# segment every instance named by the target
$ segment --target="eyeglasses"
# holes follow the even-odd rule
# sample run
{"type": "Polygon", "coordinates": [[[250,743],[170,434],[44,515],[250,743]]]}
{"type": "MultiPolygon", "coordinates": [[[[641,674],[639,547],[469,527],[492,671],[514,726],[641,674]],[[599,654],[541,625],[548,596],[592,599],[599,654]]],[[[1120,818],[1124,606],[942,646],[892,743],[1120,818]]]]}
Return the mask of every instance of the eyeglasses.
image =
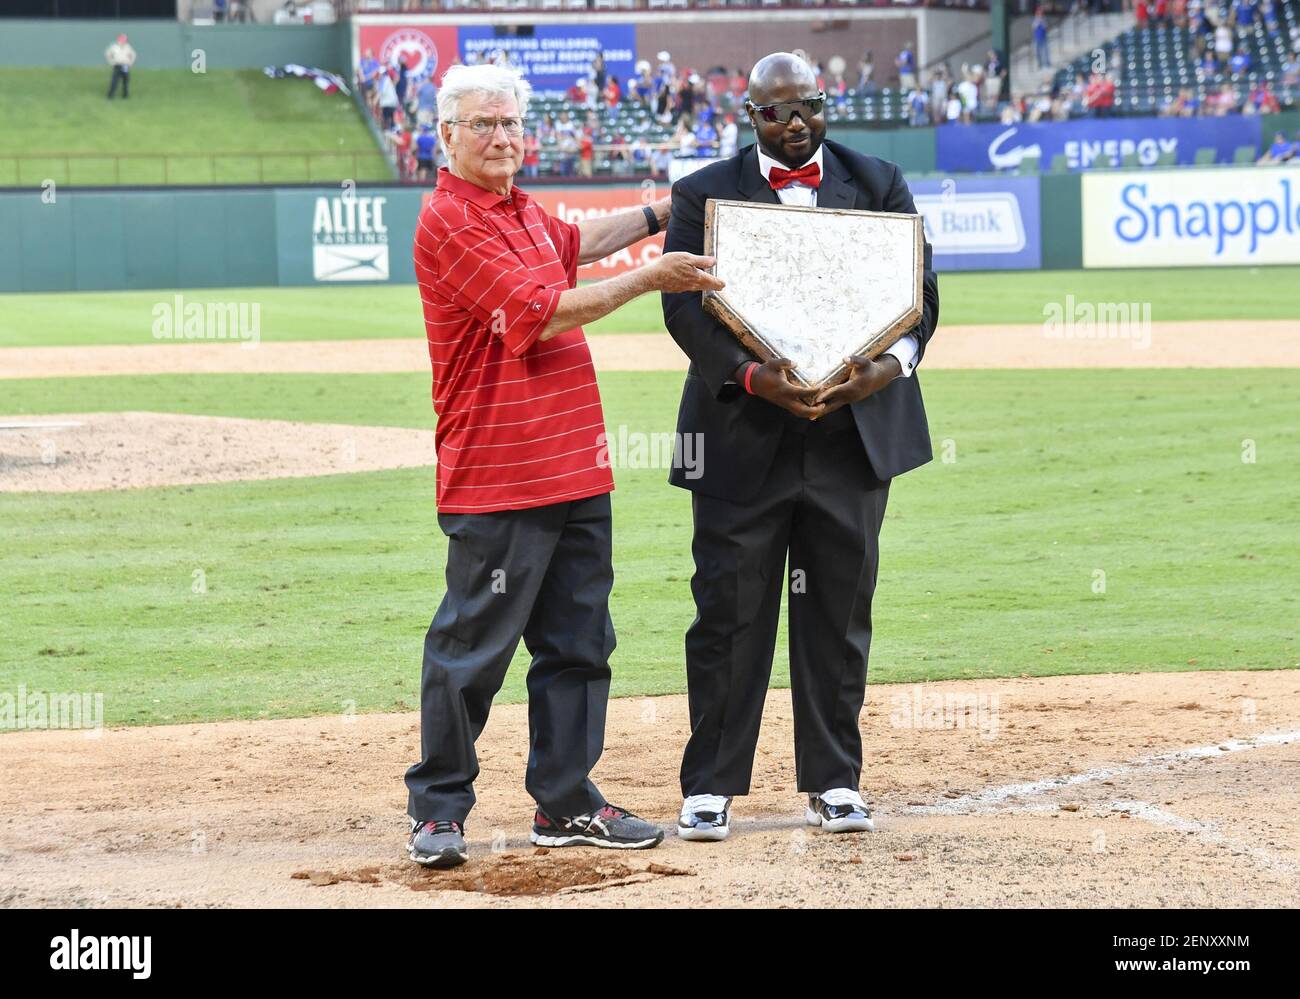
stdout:
{"type": "Polygon", "coordinates": [[[480,136],[486,136],[494,134],[498,125],[503,128],[507,136],[516,137],[523,134],[524,128],[522,119],[518,117],[503,117],[493,118],[479,117],[473,119],[449,120],[449,124],[461,124],[468,125],[474,134],[480,136]]]}
{"type": "Polygon", "coordinates": [[[822,113],[825,102],[825,93],[820,91],[816,97],[793,101],[762,105],[748,104],[750,111],[756,113],[766,122],[787,124],[796,113],[804,120],[822,113]]]}

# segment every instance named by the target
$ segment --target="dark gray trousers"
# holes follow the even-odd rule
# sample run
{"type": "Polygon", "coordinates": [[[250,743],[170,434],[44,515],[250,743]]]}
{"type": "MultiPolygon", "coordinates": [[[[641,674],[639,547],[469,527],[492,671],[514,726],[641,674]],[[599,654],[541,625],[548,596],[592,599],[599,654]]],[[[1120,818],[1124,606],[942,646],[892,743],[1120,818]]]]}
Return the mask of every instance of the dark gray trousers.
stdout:
{"type": "Polygon", "coordinates": [[[588,776],[602,753],[610,674],[608,659],[617,644],[607,605],[612,584],[610,496],[606,495],[529,509],[482,514],[442,514],[437,520],[449,540],[445,594],[425,638],[421,691],[422,760],[406,772],[409,816],[418,820],[464,820],[476,800],[472,785],[480,770],[474,747],[521,637],[533,658],[527,674],[530,739],[525,789],[552,817],[571,816],[599,809],[606,802],[588,776]]]}
{"type": "Polygon", "coordinates": [[[693,496],[695,574],[691,582],[698,615],[685,636],[691,735],[683,756],[680,779],[684,797],[693,794],[745,795],[748,791],[775,646],[782,591],[789,588],[789,648],[798,790],[818,793],[838,786],[857,789],[862,763],[859,717],[864,698],[871,633],[871,604],[878,568],[878,539],[889,487],[873,475],[855,426],[843,420],[838,430],[791,418],[768,477],[755,499],[739,504],[697,493],[693,496]]]}

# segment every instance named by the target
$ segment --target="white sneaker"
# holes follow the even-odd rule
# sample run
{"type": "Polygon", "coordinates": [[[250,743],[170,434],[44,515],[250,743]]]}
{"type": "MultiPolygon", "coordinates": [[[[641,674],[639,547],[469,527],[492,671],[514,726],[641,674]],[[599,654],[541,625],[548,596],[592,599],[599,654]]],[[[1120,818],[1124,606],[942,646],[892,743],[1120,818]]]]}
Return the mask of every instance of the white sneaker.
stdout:
{"type": "Polygon", "coordinates": [[[697,794],[685,798],[680,815],[677,831],[680,838],[689,840],[702,841],[721,841],[729,835],[729,811],[732,798],[717,795],[697,794]]]}
{"type": "Polygon", "coordinates": [[[870,809],[863,801],[858,791],[847,788],[835,788],[819,794],[809,794],[805,817],[807,824],[820,827],[830,832],[874,831],[874,822],[870,809]]]}

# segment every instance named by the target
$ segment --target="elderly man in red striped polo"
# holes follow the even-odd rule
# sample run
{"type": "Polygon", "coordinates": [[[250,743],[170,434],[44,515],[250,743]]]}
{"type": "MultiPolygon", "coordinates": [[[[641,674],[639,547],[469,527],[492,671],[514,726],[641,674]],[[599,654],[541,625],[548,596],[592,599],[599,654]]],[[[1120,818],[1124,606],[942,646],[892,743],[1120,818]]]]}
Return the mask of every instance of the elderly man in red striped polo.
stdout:
{"type": "Polygon", "coordinates": [[[484,65],[451,67],[438,95],[440,137],[449,159],[419,220],[413,253],[432,365],[437,451],[438,525],[449,538],[445,594],[425,640],[421,691],[422,759],[408,770],[411,859],[430,867],[455,866],[468,857],[463,824],[475,800],[473,782],[480,772],[474,746],[521,637],[533,658],[527,676],[531,736],[525,786],[537,805],[531,841],[546,846],[654,847],[664,835],[658,827],[607,801],[588,777],[602,751],[614,632],[607,608],[611,585],[611,470],[600,454],[604,420],[591,357],[581,326],[652,290],[683,292],[722,287],[707,271],[713,259],[684,253],[666,254],[647,266],[602,282],[576,288],[576,270],[657,232],[667,219],[670,201],[574,225],[550,216],[512,182],[524,156],[523,124],[531,87],[512,70],[484,65]]]}

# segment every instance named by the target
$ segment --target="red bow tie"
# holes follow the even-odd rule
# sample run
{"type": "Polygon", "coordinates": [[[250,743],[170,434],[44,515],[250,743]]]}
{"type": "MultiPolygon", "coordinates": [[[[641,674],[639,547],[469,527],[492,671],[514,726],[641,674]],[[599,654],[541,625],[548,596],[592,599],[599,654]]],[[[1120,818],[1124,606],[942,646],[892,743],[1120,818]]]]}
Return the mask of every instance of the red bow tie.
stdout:
{"type": "Polygon", "coordinates": [[[820,187],[821,174],[819,165],[814,161],[794,170],[788,170],[778,167],[771,167],[768,179],[772,190],[779,190],[796,183],[800,183],[815,189],[820,187]]]}

